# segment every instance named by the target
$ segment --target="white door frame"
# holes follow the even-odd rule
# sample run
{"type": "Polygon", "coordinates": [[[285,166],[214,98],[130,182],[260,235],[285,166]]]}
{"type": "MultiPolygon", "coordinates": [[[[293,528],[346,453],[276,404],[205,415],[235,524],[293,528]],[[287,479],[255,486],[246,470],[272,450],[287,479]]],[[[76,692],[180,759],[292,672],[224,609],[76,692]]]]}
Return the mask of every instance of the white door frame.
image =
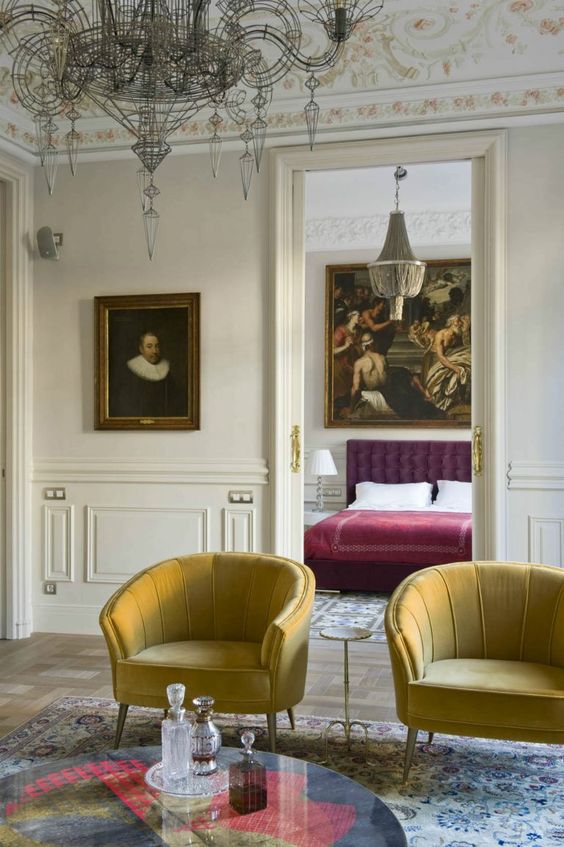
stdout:
{"type": "Polygon", "coordinates": [[[271,470],[272,488],[272,548],[275,553],[300,560],[303,555],[302,542],[303,516],[302,473],[291,473],[291,428],[297,424],[303,433],[303,402],[304,268],[305,262],[303,173],[308,170],[325,170],[470,159],[483,161],[484,179],[483,230],[484,314],[483,338],[488,370],[483,386],[483,420],[473,420],[473,424],[481,424],[484,432],[484,501],[486,505],[483,557],[504,560],[506,553],[506,347],[505,343],[506,291],[506,158],[507,134],[505,130],[492,130],[319,145],[312,153],[306,147],[273,149],[270,157],[271,216],[271,248],[272,252],[270,305],[272,352],[271,362],[272,384],[271,470]]]}
{"type": "Polygon", "coordinates": [[[28,637],[32,631],[31,575],[31,493],[30,470],[32,450],[32,345],[31,318],[32,314],[31,239],[33,228],[33,169],[0,151],[0,180],[4,183],[6,192],[5,285],[3,301],[5,308],[5,343],[3,347],[5,358],[5,444],[6,452],[5,473],[5,536],[4,551],[6,572],[4,622],[2,636],[13,639],[28,637]]]}

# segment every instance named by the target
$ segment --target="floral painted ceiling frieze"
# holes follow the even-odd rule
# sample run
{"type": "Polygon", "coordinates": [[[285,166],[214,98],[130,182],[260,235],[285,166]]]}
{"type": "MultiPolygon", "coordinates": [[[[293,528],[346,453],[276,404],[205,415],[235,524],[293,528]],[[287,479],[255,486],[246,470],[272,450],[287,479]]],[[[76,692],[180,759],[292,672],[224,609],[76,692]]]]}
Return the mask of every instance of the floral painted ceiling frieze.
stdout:
{"type": "MultiPolygon", "coordinates": [[[[464,120],[470,118],[533,114],[564,111],[564,0],[487,0],[483,2],[430,0],[416,8],[407,0],[385,0],[384,10],[374,21],[361,25],[346,45],[340,64],[321,77],[319,130],[322,136],[336,130],[464,120]]],[[[0,56],[0,135],[21,147],[32,150],[34,145],[30,119],[17,102],[11,83],[8,56],[0,56]]],[[[302,97],[303,79],[289,74],[277,90],[268,123],[270,138],[305,131],[302,97]]],[[[85,120],[78,123],[84,150],[130,147],[133,138],[87,103],[81,110],[85,120]]],[[[179,144],[203,141],[211,134],[206,115],[185,124],[172,140],[179,144]]],[[[225,121],[225,137],[236,137],[241,130],[225,121]]]]}

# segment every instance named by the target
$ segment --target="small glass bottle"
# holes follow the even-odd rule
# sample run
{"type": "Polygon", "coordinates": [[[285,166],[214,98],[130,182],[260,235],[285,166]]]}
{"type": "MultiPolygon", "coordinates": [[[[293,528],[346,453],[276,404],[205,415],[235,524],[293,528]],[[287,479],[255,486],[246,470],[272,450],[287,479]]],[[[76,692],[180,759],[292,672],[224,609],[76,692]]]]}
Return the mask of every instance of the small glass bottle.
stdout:
{"type": "Polygon", "coordinates": [[[211,719],[213,712],[214,698],[207,696],[194,697],[193,703],[195,707],[196,715],[195,720],[192,725],[192,751],[193,773],[198,776],[204,776],[214,773],[217,769],[217,755],[221,747],[221,734],[211,719]]]}
{"type": "Polygon", "coordinates": [[[171,684],[166,689],[169,702],[168,716],[163,720],[161,729],[162,741],[162,776],[165,789],[172,789],[178,787],[178,783],[189,777],[191,765],[191,727],[189,722],[185,720],[185,710],[182,706],[185,694],[185,686],[181,684],[171,684]]]}
{"type": "Polygon", "coordinates": [[[252,747],[255,737],[251,731],[246,731],[241,735],[241,740],[244,746],[244,750],[240,752],[243,757],[243,761],[231,763],[229,767],[229,804],[233,809],[241,814],[246,814],[262,810],[267,807],[267,789],[266,768],[254,758],[254,751],[252,747]]]}

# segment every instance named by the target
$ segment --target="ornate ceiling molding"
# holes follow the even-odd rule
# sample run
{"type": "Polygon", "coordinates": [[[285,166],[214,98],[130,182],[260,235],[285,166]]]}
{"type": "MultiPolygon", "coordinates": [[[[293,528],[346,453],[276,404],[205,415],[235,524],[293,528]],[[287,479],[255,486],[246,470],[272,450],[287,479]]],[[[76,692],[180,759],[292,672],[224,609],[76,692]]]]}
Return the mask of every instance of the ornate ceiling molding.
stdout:
{"type": "MultiPolygon", "coordinates": [[[[372,248],[376,251],[383,244],[388,224],[388,213],[374,216],[356,217],[334,217],[311,219],[306,222],[306,248],[309,253],[325,250],[335,250],[372,248]]],[[[469,210],[441,211],[426,210],[417,212],[405,212],[406,224],[412,246],[425,245],[471,244],[471,216],[469,210]]]]}
{"type": "MultiPolygon", "coordinates": [[[[543,114],[564,114],[564,75],[562,71],[562,37],[564,33],[564,0],[483,0],[453,0],[448,4],[433,0],[415,6],[406,0],[395,0],[371,24],[362,24],[346,46],[339,66],[321,76],[322,86],[315,96],[320,105],[319,137],[329,137],[337,131],[368,130],[445,122],[456,123],[476,119],[495,120],[543,114]]],[[[303,78],[290,74],[275,92],[275,100],[269,119],[269,137],[273,139],[305,133],[303,78]]],[[[20,149],[33,150],[32,126],[28,116],[19,108],[12,88],[9,69],[10,56],[0,54],[0,136],[20,149]]],[[[82,136],[82,150],[93,152],[127,149],[133,138],[85,103],[83,120],[76,125],[82,136]]],[[[211,134],[206,115],[185,125],[172,140],[179,147],[204,143],[211,134]]],[[[225,126],[225,139],[237,139],[241,129],[233,124],[225,126]]],[[[68,129],[64,121],[59,121],[62,134],[68,129]]]]}

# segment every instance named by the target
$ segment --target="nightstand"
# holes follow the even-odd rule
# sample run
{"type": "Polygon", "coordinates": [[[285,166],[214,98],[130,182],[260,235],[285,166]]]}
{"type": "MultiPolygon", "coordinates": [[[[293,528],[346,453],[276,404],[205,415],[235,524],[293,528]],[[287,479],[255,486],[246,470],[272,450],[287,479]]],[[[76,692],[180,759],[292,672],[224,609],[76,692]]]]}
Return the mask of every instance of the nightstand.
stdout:
{"type": "Polygon", "coordinates": [[[322,520],[332,515],[336,514],[336,510],[330,511],[325,510],[320,512],[311,510],[305,510],[304,513],[304,526],[307,527],[312,526],[316,524],[322,520]]]}

